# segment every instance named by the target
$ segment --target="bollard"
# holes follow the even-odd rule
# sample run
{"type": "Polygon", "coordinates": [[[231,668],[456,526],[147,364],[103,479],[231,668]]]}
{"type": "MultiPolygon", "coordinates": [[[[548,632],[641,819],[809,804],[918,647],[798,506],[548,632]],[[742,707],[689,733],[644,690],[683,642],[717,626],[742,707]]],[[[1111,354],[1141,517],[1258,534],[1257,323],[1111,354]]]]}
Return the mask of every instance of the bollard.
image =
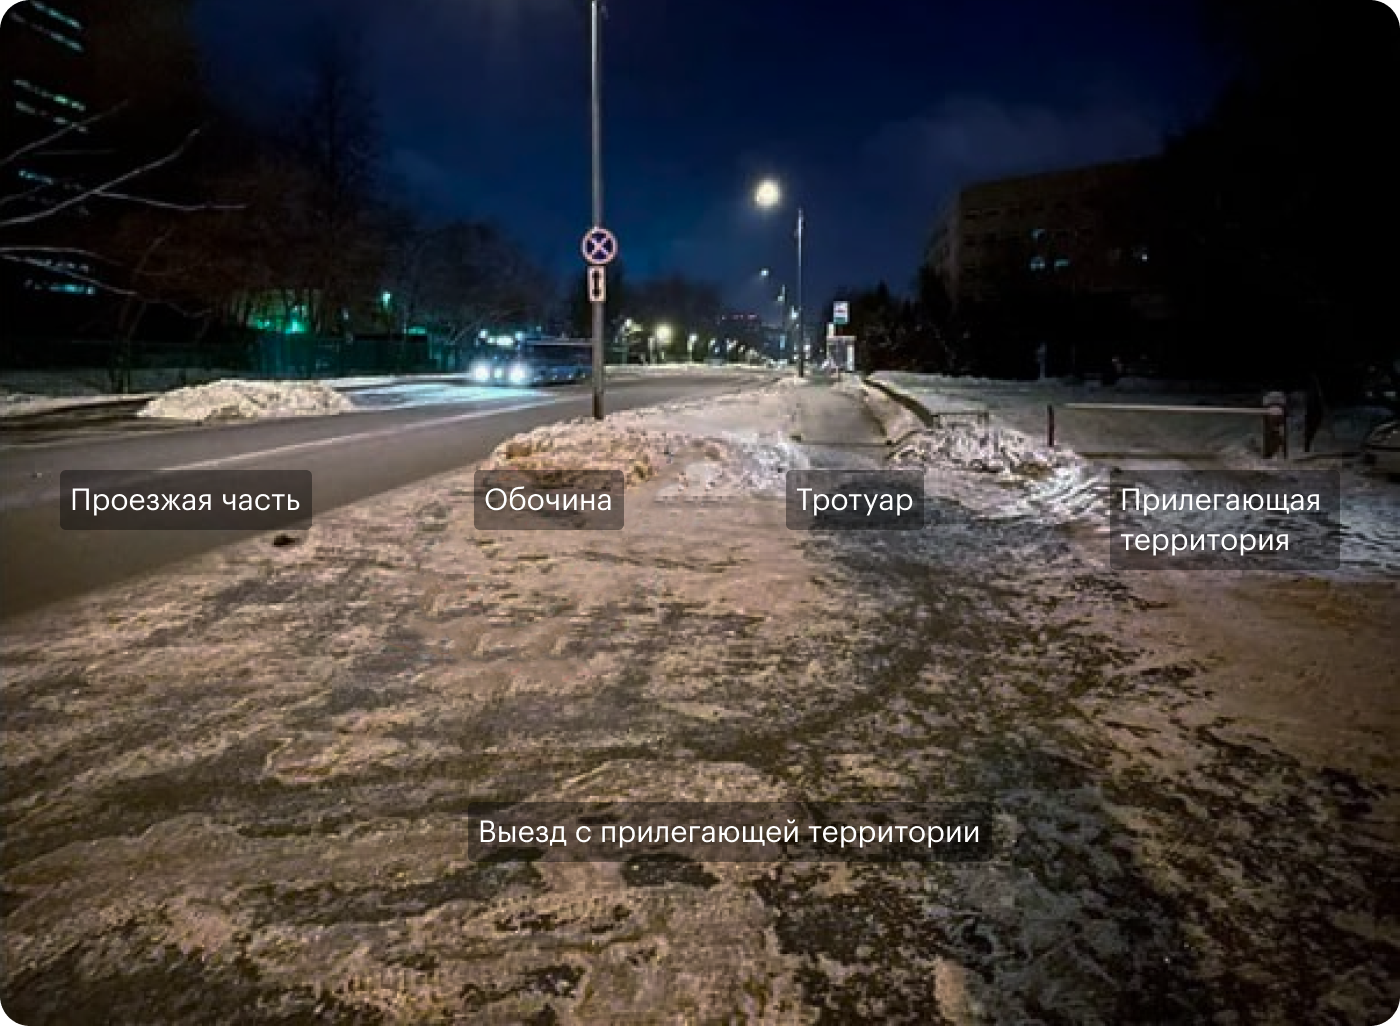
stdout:
{"type": "Polygon", "coordinates": [[[1263,418],[1263,457],[1268,460],[1281,454],[1283,458],[1288,459],[1287,434],[1286,395],[1280,392],[1271,392],[1264,395],[1263,404],[1265,411],[1263,418]]]}
{"type": "Polygon", "coordinates": [[[1054,410],[1052,404],[1047,404],[1047,447],[1053,449],[1055,444],[1055,427],[1054,410]]]}

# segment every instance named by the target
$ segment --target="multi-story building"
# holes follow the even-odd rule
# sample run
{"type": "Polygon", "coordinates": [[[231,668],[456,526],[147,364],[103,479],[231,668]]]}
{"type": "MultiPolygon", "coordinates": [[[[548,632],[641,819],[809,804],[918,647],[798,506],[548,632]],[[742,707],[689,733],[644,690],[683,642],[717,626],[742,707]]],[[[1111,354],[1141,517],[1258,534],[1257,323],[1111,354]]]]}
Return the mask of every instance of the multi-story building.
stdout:
{"type": "MultiPolygon", "coordinates": [[[[5,216],[14,223],[9,234],[23,239],[26,234],[44,234],[27,226],[40,224],[43,209],[70,199],[85,153],[86,124],[92,117],[92,79],[86,31],[86,3],[82,0],[31,0],[7,10],[0,33],[0,158],[7,158],[0,181],[0,195],[7,197],[5,216]]],[[[11,264],[5,275],[5,288],[30,293],[92,296],[97,290],[83,280],[93,269],[74,256],[50,259],[37,252],[26,255],[26,264],[11,264]]]]}
{"type": "Polygon", "coordinates": [[[1155,250],[1154,159],[1098,165],[974,184],[964,188],[941,214],[926,257],[955,305],[985,301],[1037,286],[1053,292],[1132,295],[1147,305],[1157,293],[1160,279],[1155,250]]]}

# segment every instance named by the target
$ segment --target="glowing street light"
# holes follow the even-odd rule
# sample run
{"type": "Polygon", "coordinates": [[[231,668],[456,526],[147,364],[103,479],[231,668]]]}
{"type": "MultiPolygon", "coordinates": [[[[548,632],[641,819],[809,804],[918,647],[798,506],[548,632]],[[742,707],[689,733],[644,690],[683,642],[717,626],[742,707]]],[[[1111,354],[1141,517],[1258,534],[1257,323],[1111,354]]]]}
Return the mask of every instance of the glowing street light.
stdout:
{"type": "MultiPolygon", "coordinates": [[[[804,229],[805,219],[803,210],[800,206],[797,211],[797,217],[795,237],[797,250],[796,301],[795,315],[797,339],[796,344],[799,378],[804,376],[805,364],[805,342],[802,312],[803,304],[803,286],[804,282],[803,263],[804,229]]],[[[771,178],[761,181],[755,190],[754,201],[760,208],[771,209],[782,203],[782,190],[778,183],[771,178]]]]}

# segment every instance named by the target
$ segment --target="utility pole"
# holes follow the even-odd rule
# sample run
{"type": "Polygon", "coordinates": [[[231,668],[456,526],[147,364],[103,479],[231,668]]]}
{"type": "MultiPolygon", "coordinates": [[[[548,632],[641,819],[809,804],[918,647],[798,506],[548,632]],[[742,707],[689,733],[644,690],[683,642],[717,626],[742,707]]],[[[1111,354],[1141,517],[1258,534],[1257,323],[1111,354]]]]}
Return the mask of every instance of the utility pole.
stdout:
{"type": "Polygon", "coordinates": [[[805,347],[803,301],[803,256],[804,212],[800,207],[797,214],[796,240],[797,248],[797,292],[796,296],[798,377],[803,378],[805,367],[805,347]]]}
{"type": "MultiPolygon", "coordinates": [[[[600,22],[602,0],[590,0],[591,16],[591,56],[592,222],[595,227],[602,227],[604,222],[603,197],[601,69],[600,51],[601,47],[600,22]]],[[[592,301],[592,340],[593,416],[595,420],[604,420],[604,340],[606,299],[593,296],[592,301]]]]}

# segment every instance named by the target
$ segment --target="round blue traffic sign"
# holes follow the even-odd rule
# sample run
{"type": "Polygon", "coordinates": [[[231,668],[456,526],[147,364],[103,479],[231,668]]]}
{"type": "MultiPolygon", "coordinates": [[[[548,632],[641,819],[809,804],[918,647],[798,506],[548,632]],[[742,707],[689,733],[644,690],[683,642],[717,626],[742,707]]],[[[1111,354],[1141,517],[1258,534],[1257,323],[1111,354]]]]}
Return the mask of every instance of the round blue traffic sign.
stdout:
{"type": "Polygon", "coordinates": [[[618,252],[617,238],[608,230],[602,227],[593,227],[583,236],[581,248],[585,261],[593,266],[602,266],[614,261],[618,252]]]}

